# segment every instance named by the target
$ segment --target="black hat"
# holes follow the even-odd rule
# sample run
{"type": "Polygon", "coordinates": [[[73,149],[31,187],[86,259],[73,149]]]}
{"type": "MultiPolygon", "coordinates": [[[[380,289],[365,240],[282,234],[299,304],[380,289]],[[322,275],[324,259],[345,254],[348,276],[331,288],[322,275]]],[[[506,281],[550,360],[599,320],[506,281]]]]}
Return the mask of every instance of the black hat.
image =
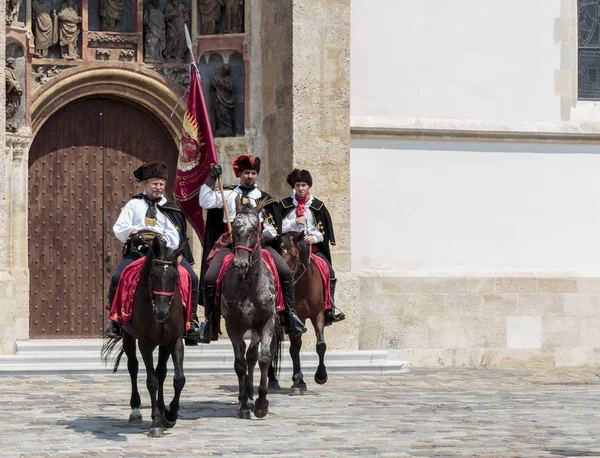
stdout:
{"type": "Polygon", "coordinates": [[[294,169],[292,172],[290,172],[287,178],[287,182],[293,189],[297,182],[302,182],[307,183],[312,188],[312,177],[309,171],[307,170],[294,169]]]}
{"type": "Polygon", "coordinates": [[[260,174],[261,159],[248,154],[242,154],[234,159],[232,164],[235,175],[239,177],[243,171],[248,170],[253,170],[260,174]]]}
{"type": "Polygon", "coordinates": [[[167,165],[163,162],[154,161],[154,162],[147,163],[143,164],[134,170],[132,173],[135,179],[139,182],[152,178],[160,178],[168,181],[168,170],[167,165]]]}

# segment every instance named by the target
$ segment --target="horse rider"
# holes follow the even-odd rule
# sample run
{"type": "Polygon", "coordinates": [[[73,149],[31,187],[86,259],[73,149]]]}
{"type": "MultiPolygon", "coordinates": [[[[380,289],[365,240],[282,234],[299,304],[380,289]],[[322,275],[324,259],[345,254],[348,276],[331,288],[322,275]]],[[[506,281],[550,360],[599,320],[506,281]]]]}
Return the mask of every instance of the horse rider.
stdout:
{"type": "MultiPolygon", "coordinates": [[[[133,176],[137,181],[142,183],[143,192],[132,197],[122,209],[118,218],[113,227],[114,234],[124,244],[124,256],[112,277],[109,292],[109,306],[112,304],[120,276],[126,266],[145,255],[148,251],[149,247],[140,234],[141,230],[155,233],[163,237],[166,241],[167,247],[175,250],[188,240],[186,234],[187,223],[184,215],[177,205],[164,196],[165,187],[168,179],[168,169],[165,163],[155,161],[141,165],[133,171],[133,176]]],[[[199,281],[191,266],[194,262],[190,247],[186,245],[180,264],[188,271],[192,280],[192,319],[191,328],[187,330],[186,337],[198,338],[200,332],[197,315],[197,308],[199,296],[199,281]]],[[[105,336],[118,337],[122,336],[122,331],[120,325],[113,320],[105,331],[105,336]]]]}
{"type": "Polygon", "coordinates": [[[335,245],[335,239],[331,217],[324,203],[309,193],[313,183],[312,176],[308,170],[293,169],[287,177],[287,181],[294,191],[293,195],[280,201],[282,220],[282,234],[290,232],[298,233],[305,232],[304,241],[311,246],[312,252],[326,262],[329,268],[331,285],[330,290],[332,307],[325,310],[325,326],[327,326],[346,318],[342,312],[335,314],[334,294],[337,280],[332,266],[330,249],[330,245],[335,245]]]}
{"type": "MultiPolygon", "coordinates": [[[[225,198],[230,219],[234,218],[237,210],[236,203],[238,199],[242,205],[249,205],[255,208],[259,203],[266,202],[264,208],[260,215],[262,226],[261,240],[264,248],[268,250],[273,257],[280,280],[288,320],[286,330],[294,334],[306,332],[306,328],[294,312],[294,286],[292,272],[276,249],[279,239],[280,220],[277,202],[267,193],[260,190],[256,185],[261,163],[260,158],[247,154],[242,154],[235,159],[232,164],[235,175],[239,178],[239,185],[232,190],[225,191],[225,198]]],[[[214,252],[218,249],[204,275],[202,286],[206,320],[201,326],[202,331],[199,339],[200,343],[210,343],[212,335],[211,329],[212,315],[214,307],[217,279],[226,255],[233,252],[231,245],[228,239],[221,247],[215,247],[214,252]]],[[[209,209],[223,208],[223,199],[219,191],[215,190],[215,183],[222,173],[222,166],[217,164],[212,167],[209,175],[199,192],[199,204],[202,208],[209,209]]],[[[205,241],[204,251],[212,251],[205,241]]],[[[220,220],[221,229],[226,221],[225,217],[220,220]]]]}

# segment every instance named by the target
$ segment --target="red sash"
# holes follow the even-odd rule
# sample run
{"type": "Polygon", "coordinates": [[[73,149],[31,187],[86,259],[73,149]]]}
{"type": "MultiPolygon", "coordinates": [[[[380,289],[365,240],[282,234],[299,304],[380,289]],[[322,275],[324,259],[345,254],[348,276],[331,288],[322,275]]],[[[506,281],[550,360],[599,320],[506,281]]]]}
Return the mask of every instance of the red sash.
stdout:
{"type": "MultiPolygon", "coordinates": [[[[272,255],[266,250],[262,248],[262,258],[274,281],[276,294],[276,311],[280,312],[284,310],[284,303],[278,274],[272,255]]],[[[216,288],[216,302],[220,304],[221,285],[224,278],[234,259],[234,253],[229,253],[225,257],[217,279],[216,288]]]]}
{"type": "MultiPolygon", "coordinates": [[[[109,315],[111,320],[123,324],[131,320],[135,295],[139,280],[140,273],[147,257],[141,257],[124,268],[121,274],[109,315]]],[[[192,311],[192,282],[191,277],[187,271],[183,266],[178,265],[179,275],[178,286],[185,311],[186,325],[186,329],[190,328],[190,323],[192,311]]]]}

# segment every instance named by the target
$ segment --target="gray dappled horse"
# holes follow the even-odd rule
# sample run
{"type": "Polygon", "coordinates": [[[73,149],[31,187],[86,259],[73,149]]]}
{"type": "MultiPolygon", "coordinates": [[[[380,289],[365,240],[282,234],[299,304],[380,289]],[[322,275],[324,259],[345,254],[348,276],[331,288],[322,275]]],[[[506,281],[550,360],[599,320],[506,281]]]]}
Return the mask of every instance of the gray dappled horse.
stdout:
{"type": "Polygon", "coordinates": [[[138,363],[136,355],[136,339],[146,368],[147,376],[147,387],[150,394],[152,406],[152,421],[150,436],[158,437],[163,435],[163,427],[172,429],[178,417],[180,395],[186,381],[183,371],[184,348],[183,339],[186,329],[186,317],[180,292],[177,283],[179,278],[178,258],[187,244],[184,244],[176,250],[169,249],[162,237],[156,236],[153,241],[142,268],[135,294],[131,320],[123,325],[123,338],[105,337],[102,349],[102,355],[105,363],[114,357],[115,362],[113,373],[117,371],[123,353],[127,354],[127,365],[131,380],[132,391],[130,405],[132,410],[129,419],[129,423],[138,423],[142,421],[140,410],[141,402],[137,385],[138,363]],[[174,374],[173,380],[174,396],[168,409],[165,409],[163,387],[167,372],[167,363],[171,354],[173,356],[174,374]],[[155,370],[153,364],[153,351],[159,346],[158,362],[155,370]]]}
{"type": "Polygon", "coordinates": [[[225,320],[226,329],[233,346],[235,360],[234,365],[239,384],[239,401],[236,417],[242,419],[250,419],[250,410],[247,399],[253,399],[254,390],[253,385],[254,369],[258,360],[261,376],[258,390],[259,396],[254,405],[254,415],[260,419],[268,413],[267,386],[267,372],[272,361],[277,364],[280,341],[280,334],[276,328],[276,294],[274,280],[262,259],[260,239],[260,223],[259,216],[262,204],[253,209],[247,206],[239,207],[232,225],[232,239],[234,260],[224,277],[221,286],[221,313],[225,320]],[[247,350],[243,335],[250,332],[250,343],[247,350]]]}

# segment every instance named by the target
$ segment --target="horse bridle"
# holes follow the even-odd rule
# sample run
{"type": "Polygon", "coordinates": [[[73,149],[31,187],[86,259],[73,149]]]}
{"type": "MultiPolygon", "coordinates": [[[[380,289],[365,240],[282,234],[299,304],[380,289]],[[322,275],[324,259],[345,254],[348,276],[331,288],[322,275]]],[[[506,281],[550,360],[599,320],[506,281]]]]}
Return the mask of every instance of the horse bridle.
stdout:
{"type": "MultiPolygon", "coordinates": [[[[175,290],[177,287],[177,281],[173,290],[174,291],[156,291],[152,289],[151,281],[151,277],[149,275],[148,280],[148,285],[151,295],[164,296],[169,297],[169,307],[170,307],[173,297],[175,290]]],[[[166,266],[177,266],[177,261],[169,261],[154,259],[152,261],[153,264],[158,264],[166,266]]],[[[154,300],[152,300],[152,304],[153,310],[155,307],[154,300]]]]}
{"type": "MultiPolygon", "coordinates": [[[[293,245],[296,250],[298,250],[298,253],[291,257],[290,260],[294,261],[295,259],[294,267],[295,268],[291,269],[293,275],[296,273],[299,267],[303,267],[304,271],[300,275],[298,278],[294,279],[294,285],[296,285],[301,278],[305,275],[308,270],[308,266],[304,265],[304,263],[299,261],[300,255],[299,257],[299,250],[297,246],[298,245],[293,245]]],[[[310,261],[310,256],[309,258],[309,263],[310,261]]]]}
{"type": "Polygon", "coordinates": [[[260,232],[255,243],[254,247],[250,247],[242,245],[234,245],[233,250],[235,253],[235,250],[239,249],[250,252],[251,259],[250,264],[251,265],[255,264],[253,263],[256,261],[252,259],[254,254],[255,254],[260,244],[260,232]]]}

